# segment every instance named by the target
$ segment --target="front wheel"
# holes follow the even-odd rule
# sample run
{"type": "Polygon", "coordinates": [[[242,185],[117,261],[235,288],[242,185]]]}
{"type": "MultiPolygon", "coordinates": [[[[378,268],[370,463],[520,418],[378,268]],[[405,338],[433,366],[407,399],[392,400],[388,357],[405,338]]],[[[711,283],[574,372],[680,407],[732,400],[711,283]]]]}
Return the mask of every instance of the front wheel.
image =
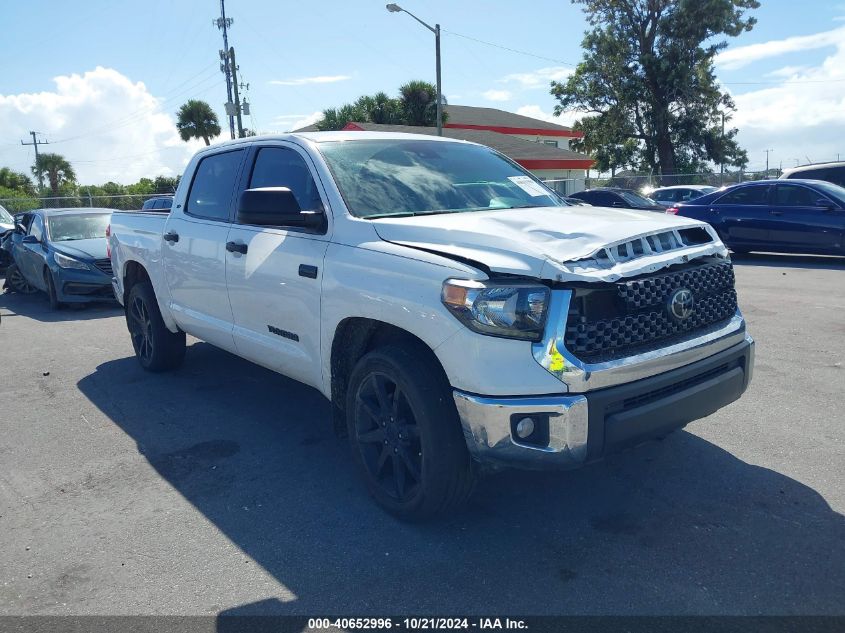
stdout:
{"type": "Polygon", "coordinates": [[[131,287],[126,306],[126,319],[136,357],[144,369],[153,372],[160,372],[176,368],[182,363],[186,349],[186,337],[184,332],[172,333],[164,324],[152,286],[150,282],[140,282],[131,287]]]}
{"type": "Polygon", "coordinates": [[[476,475],[466,446],[449,385],[438,363],[421,353],[412,353],[402,348],[389,346],[368,353],[358,363],[352,373],[347,396],[347,427],[354,458],[371,494],[382,507],[402,519],[423,520],[448,511],[462,504],[471,495],[476,475]]]}

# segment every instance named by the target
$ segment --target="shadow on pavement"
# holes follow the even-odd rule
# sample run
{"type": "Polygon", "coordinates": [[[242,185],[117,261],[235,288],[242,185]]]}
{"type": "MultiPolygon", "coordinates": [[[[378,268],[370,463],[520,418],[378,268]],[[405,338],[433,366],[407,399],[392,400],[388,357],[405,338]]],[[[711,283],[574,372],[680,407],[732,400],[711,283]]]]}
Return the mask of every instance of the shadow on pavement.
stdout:
{"type": "Polygon", "coordinates": [[[753,253],[741,254],[731,252],[731,260],[735,266],[777,267],[838,270],[845,270],[845,257],[782,254],[766,253],[753,253]]]}
{"type": "Polygon", "coordinates": [[[29,295],[23,295],[12,292],[0,292],[0,314],[4,320],[13,318],[19,314],[43,322],[55,322],[88,320],[112,317],[122,314],[123,309],[117,302],[84,304],[80,305],[68,305],[56,312],[51,309],[45,293],[39,292],[29,295]]]}
{"type": "Polygon", "coordinates": [[[845,521],[814,490],[780,473],[742,461],[687,431],[579,471],[549,473],[503,472],[484,479],[466,510],[432,525],[407,525],[392,519],[371,502],[352,467],[346,442],[332,436],[329,406],[320,393],[199,342],[189,348],[184,368],[170,374],[145,374],[133,357],[106,362],[78,383],[80,390],[131,438],[155,470],[233,542],[295,596],[284,600],[274,597],[222,611],[221,615],[386,614],[822,614],[841,613],[845,584],[845,521]]]}

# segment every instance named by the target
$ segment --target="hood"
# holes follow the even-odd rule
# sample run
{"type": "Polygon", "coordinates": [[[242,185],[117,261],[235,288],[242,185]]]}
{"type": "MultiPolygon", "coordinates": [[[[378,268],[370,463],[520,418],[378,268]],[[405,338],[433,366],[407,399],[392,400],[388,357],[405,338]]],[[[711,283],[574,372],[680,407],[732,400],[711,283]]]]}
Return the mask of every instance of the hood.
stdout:
{"type": "Polygon", "coordinates": [[[107,241],[105,237],[88,239],[52,242],[53,249],[61,253],[79,259],[88,260],[105,259],[107,256],[107,241]]]}
{"type": "Polygon", "coordinates": [[[551,280],[615,281],[621,277],[649,272],[698,257],[716,254],[727,256],[727,251],[712,229],[703,222],[667,214],[614,208],[574,206],[471,212],[371,220],[380,238],[386,241],[479,263],[491,271],[551,280]],[[679,232],[691,228],[706,232],[705,239],[691,245],[679,232]],[[636,248],[615,248],[636,241],[636,248]],[[664,247],[657,241],[652,236],[664,236],[664,247]],[[619,252],[630,252],[630,257],[619,256],[619,252]]]}

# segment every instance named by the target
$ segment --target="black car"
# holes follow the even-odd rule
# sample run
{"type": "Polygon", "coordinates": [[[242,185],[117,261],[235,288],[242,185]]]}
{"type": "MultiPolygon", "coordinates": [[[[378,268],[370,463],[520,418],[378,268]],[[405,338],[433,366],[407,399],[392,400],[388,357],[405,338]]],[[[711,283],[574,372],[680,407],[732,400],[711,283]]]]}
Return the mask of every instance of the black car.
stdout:
{"type": "Polygon", "coordinates": [[[174,196],[170,195],[165,196],[158,196],[150,198],[143,203],[142,210],[145,211],[161,211],[170,210],[172,206],[174,196]]]}
{"type": "Polygon", "coordinates": [[[643,210],[664,212],[666,207],[655,202],[632,190],[620,188],[602,187],[570,194],[570,197],[582,200],[594,206],[643,210]]]}

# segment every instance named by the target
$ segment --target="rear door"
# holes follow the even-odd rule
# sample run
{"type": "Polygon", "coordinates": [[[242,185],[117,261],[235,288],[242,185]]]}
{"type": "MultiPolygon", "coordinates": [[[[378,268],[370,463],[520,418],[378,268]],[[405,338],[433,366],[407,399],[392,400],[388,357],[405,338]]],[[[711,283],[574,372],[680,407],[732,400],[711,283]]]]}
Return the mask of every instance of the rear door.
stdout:
{"type": "Polygon", "coordinates": [[[170,307],[179,326],[187,332],[224,349],[235,351],[232,333],[233,318],[226,287],[227,237],[233,215],[236,186],[247,150],[243,148],[205,155],[198,163],[185,201],[178,201],[166,224],[162,245],[165,274],[170,294],[170,307]]]}
{"type": "Polygon", "coordinates": [[[767,183],[740,186],[728,192],[712,204],[710,210],[716,213],[720,221],[715,225],[729,246],[753,248],[765,245],[769,239],[770,219],[768,204],[768,196],[771,185],[767,183]]]}
{"type": "MultiPolygon", "coordinates": [[[[312,386],[321,386],[320,328],[321,281],[330,228],[324,233],[318,234],[294,228],[242,225],[234,223],[227,238],[238,250],[228,253],[226,271],[229,298],[234,318],[234,337],[239,355],[312,386]]],[[[283,142],[267,143],[253,147],[242,180],[242,188],[287,187],[292,191],[302,209],[328,213],[325,193],[313,167],[310,157],[295,144],[283,142]]]]}
{"type": "Polygon", "coordinates": [[[770,213],[772,217],[770,239],[773,244],[784,250],[804,251],[810,253],[838,252],[843,241],[843,217],[840,211],[836,210],[831,211],[817,205],[818,199],[827,199],[824,195],[804,185],[779,183],[774,188],[771,200],[770,213]]]}

